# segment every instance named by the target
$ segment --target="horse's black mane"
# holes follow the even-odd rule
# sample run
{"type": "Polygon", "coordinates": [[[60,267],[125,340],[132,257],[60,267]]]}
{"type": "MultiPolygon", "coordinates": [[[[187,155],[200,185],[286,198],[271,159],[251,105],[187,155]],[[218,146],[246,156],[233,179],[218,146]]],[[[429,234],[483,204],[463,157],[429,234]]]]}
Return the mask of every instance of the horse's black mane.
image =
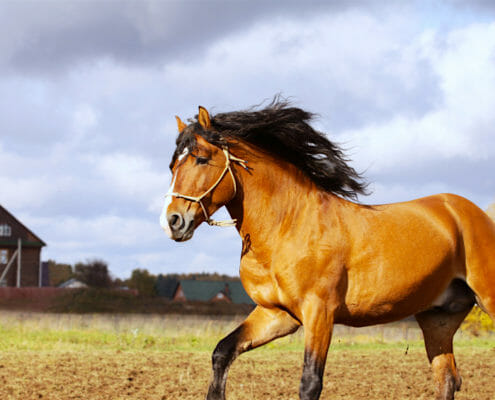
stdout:
{"type": "Polygon", "coordinates": [[[236,141],[243,141],[254,145],[261,149],[294,165],[313,181],[317,186],[324,190],[347,198],[356,199],[358,194],[366,194],[366,185],[361,175],[348,165],[348,160],[338,146],[330,141],[321,133],[313,129],[309,124],[313,114],[291,106],[288,102],[275,98],[266,108],[258,110],[254,109],[243,111],[223,113],[217,114],[211,118],[211,130],[204,130],[198,122],[192,122],[177,139],[177,147],[173,157],[172,164],[187,146],[192,151],[196,146],[195,134],[199,135],[212,144],[220,147],[224,145],[235,146],[236,141]]]}

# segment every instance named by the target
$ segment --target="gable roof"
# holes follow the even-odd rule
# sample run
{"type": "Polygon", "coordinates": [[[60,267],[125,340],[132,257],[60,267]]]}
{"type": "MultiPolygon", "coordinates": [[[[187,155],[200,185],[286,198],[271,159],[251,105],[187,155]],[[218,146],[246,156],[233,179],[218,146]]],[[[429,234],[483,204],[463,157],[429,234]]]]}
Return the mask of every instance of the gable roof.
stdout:
{"type": "Polygon", "coordinates": [[[183,292],[187,300],[198,301],[209,301],[214,297],[220,292],[226,294],[226,283],[223,281],[212,281],[190,280],[180,280],[180,284],[183,292]]]}
{"type": "MultiPolygon", "coordinates": [[[[186,299],[192,301],[210,301],[220,292],[227,296],[234,304],[255,304],[251,298],[249,297],[240,281],[217,281],[195,280],[182,280],[178,281],[186,299]]],[[[174,286],[174,294],[176,289],[178,285],[174,286]]]]}
{"type": "Polygon", "coordinates": [[[46,246],[46,243],[42,240],[21,222],[12,214],[1,205],[0,206],[0,224],[5,223],[13,225],[18,225],[13,227],[17,232],[16,237],[8,239],[3,237],[0,238],[0,242],[8,245],[17,244],[17,238],[20,237],[19,232],[23,232],[22,238],[25,245],[38,246],[46,246]]]}
{"type": "Polygon", "coordinates": [[[62,283],[57,286],[59,288],[77,288],[88,287],[88,285],[80,281],[75,278],[72,278],[62,283]]]}
{"type": "Polygon", "coordinates": [[[227,284],[229,290],[228,294],[233,303],[238,304],[255,304],[253,300],[249,296],[245,290],[243,286],[241,281],[228,281],[227,284]]]}
{"type": "Polygon", "coordinates": [[[166,277],[160,274],[157,279],[155,286],[156,292],[158,296],[166,297],[167,298],[172,299],[179,284],[179,282],[176,278],[166,277]]]}

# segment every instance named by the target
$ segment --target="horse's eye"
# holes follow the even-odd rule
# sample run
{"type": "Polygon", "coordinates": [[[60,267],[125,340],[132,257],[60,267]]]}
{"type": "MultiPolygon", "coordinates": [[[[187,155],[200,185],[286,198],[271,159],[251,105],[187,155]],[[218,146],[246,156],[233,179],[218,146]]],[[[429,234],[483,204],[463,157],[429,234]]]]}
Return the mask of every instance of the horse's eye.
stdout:
{"type": "Polygon", "coordinates": [[[204,157],[197,157],[196,160],[196,164],[207,164],[208,162],[208,158],[204,157]]]}

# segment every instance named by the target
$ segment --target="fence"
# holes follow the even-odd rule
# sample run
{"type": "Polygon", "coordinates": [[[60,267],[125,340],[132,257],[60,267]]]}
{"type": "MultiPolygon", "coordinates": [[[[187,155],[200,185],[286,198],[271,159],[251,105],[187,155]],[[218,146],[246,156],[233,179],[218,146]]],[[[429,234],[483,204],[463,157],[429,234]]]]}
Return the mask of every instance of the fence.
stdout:
{"type": "Polygon", "coordinates": [[[41,288],[37,287],[24,287],[20,288],[12,287],[0,287],[0,299],[10,300],[27,299],[53,298],[63,293],[68,290],[73,290],[71,289],[67,289],[51,287],[45,287],[41,288]]]}

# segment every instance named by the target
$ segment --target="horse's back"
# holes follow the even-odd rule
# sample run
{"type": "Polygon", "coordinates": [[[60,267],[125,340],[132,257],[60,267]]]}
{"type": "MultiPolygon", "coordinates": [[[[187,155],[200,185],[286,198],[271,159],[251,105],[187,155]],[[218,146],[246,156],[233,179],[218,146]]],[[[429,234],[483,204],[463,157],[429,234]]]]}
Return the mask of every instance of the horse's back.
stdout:
{"type": "Polygon", "coordinates": [[[485,276],[495,289],[495,225],[485,213],[467,199],[452,194],[439,194],[406,202],[362,208],[356,213],[355,228],[350,230],[349,242],[353,242],[347,269],[348,281],[345,323],[364,325],[373,322],[386,322],[409,315],[426,308],[457,278],[469,282],[471,277],[485,276]],[[488,268],[493,272],[489,277],[482,269],[488,268]]]}
{"type": "MultiPolygon", "coordinates": [[[[479,268],[489,268],[495,274],[495,222],[481,209],[469,200],[461,196],[448,193],[442,193],[399,204],[409,208],[418,207],[427,217],[442,234],[451,241],[458,265],[462,265],[464,278],[479,268]]],[[[428,226],[424,226],[424,230],[428,230],[428,226]]]]}
{"type": "MultiPolygon", "coordinates": [[[[407,214],[411,216],[415,214],[416,218],[410,218],[411,223],[427,220],[442,230],[447,236],[451,236],[453,240],[460,241],[468,258],[473,253],[481,251],[495,252],[495,222],[482,210],[476,205],[469,200],[461,196],[448,193],[442,193],[405,202],[386,205],[376,207],[390,207],[390,213],[398,215],[398,218],[407,219],[407,214]],[[406,217],[400,216],[401,211],[406,217]]],[[[427,225],[424,229],[428,229],[427,225]]]]}

